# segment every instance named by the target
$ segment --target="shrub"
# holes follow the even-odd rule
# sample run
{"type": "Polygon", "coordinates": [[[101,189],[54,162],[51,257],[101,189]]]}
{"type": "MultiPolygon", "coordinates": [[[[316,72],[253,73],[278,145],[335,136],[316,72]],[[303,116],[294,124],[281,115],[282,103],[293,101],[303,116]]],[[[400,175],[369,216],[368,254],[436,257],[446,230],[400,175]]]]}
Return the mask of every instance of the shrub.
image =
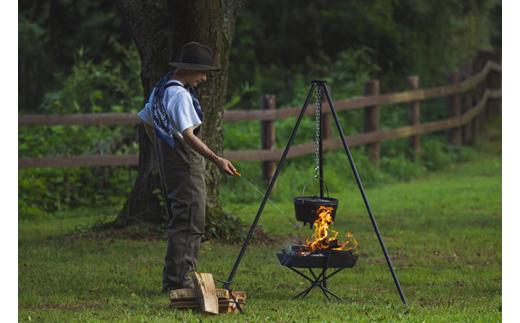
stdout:
{"type": "Polygon", "coordinates": [[[403,154],[393,158],[385,157],[381,158],[380,165],[382,171],[388,174],[396,180],[403,181],[407,181],[416,178],[424,173],[425,169],[421,164],[414,162],[407,158],[403,154]]]}
{"type": "MultiPolygon", "coordinates": [[[[56,76],[61,82],[61,89],[47,94],[39,110],[49,114],[66,113],[76,113],[137,111],[142,104],[141,87],[139,79],[139,60],[135,50],[122,48],[113,44],[127,58],[118,63],[107,60],[97,64],[85,57],[82,49],[78,51],[75,64],[69,76],[56,76]]],[[[67,206],[97,205],[119,203],[131,187],[135,174],[127,168],[94,167],[90,168],[46,169],[23,169],[19,171],[19,204],[21,216],[29,216],[34,207],[47,211],[55,211],[67,206]]],[[[26,157],[65,155],[115,154],[137,153],[136,132],[134,128],[126,126],[117,126],[113,127],[101,126],[86,127],[82,126],[49,126],[47,127],[20,127],[19,132],[19,156],[26,157]]]]}
{"type": "Polygon", "coordinates": [[[425,167],[429,170],[438,170],[448,166],[455,161],[454,155],[449,154],[447,150],[443,147],[442,143],[438,140],[423,140],[421,147],[421,160],[425,167]]]}

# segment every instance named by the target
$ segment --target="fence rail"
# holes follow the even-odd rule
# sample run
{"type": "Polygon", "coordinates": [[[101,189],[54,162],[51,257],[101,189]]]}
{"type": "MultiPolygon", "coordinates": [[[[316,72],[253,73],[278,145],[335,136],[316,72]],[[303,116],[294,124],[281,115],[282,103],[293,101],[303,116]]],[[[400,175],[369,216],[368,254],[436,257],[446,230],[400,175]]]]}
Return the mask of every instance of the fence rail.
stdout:
{"type": "MultiPolygon", "coordinates": [[[[410,144],[414,152],[420,148],[420,135],[444,130],[451,130],[451,142],[457,144],[470,140],[479,125],[476,121],[483,122],[485,117],[476,120],[478,116],[498,112],[499,104],[489,104],[501,98],[500,81],[501,66],[494,62],[488,61],[478,73],[463,81],[459,81],[458,72],[454,73],[451,78],[453,84],[419,90],[419,76],[408,77],[411,90],[397,93],[379,94],[379,81],[371,80],[367,85],[364,97],[334,101],[334,107],[339,111],[358,109],[365,109],[365,132],[346,137],[350,146],[369,145],[372,159],[377,162],[379,158],[380,142],[387,140],[407,137],[411,138],[410,144]],[[410,102],[410,126],[381,131],[379,123],[379,111],[382,105],[394,104],[410,102]],[[442,120],[424,123],[420,123],[420,101],[447,96],[450,100],[447,107],[451,117],[442,120]],[[461,95],[470,90],[480,89],[480,100],[472,106],[461,107],[461,95]]],[[[237,122],[249,120],[261,121],[262,127],[262,149],[250,150],[224,151],[225,157],[231,160],[250,161],[264,161],[264,177],[270,177],[275,161],[279,160],[283,150],[274,148],[275,134],[274,121],[297,116],[301,107],[277,109],[275,96],[264,96],[262,110],[245,110],[225,111],[223,117],[224,122],[237,122]]],[[[48,115],[19,115],[19,126],[78,125],[134,125],[140,123],[135,113],[96,113],[94,114],[48,115]]],[[[134,166],[138,164],[138,155],[93,155],[89,156],[69,156],[26,158],[19,158],[19,168],[40,167],[114,166],[134,166]]],[[[340,139],[330,138],[330,108],[325,103],[323,107],[324,150],[336,150],[342,147],[340,139]]],[[[310,142],[292,146],[287,158],[292,158],[312,153],[314,143],[310,142]]],[[[306,115],[313,115],[314,110],[306,110],[306,115]]]]}

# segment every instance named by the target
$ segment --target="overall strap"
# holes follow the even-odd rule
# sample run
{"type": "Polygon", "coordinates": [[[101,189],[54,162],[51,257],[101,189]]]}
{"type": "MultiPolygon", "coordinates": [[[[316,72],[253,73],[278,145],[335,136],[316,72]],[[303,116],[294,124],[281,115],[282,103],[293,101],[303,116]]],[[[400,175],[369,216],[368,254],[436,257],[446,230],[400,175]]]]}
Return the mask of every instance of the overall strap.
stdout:
{"type": "Polygon", "coordinates": [[[172,72],[168,72],[166,75],[157,82],[154,88],[153,94],[149,100],[151,107],[152,117],[153,123],[157,137],[167,143],[170,147],[174,148],[175,142],[173,132],[174,130],[168,119],[168,114],[164,105],[162,101],[164,92],[165,86],[171,78],[172,72]]]}

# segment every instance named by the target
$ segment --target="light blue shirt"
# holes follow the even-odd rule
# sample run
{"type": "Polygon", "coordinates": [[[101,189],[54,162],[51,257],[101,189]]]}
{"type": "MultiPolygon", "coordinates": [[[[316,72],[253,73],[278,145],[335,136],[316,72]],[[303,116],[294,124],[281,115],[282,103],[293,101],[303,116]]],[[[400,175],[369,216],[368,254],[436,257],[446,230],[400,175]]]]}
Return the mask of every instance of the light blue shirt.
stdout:
{"type": "MultiPolygon", "coordinates": [[[[173,79],[166,84],[176,83],[182,86],[170,86],[164,91],[163,100],[163,104],[166,110],[170,123],[173,127],[175,135],[181,139],[183,139],[182,132],[191,127],[195,128],[201,125],[201,121],[197,114],[192,102],[192,98],[189,92],[184,88],[182,83],[173,79]]],[[[139,118],[144,122],[153,127],[153,123],[150,99],[153,97],[155,88],[144,107],[138,114],[139,118]]]]}

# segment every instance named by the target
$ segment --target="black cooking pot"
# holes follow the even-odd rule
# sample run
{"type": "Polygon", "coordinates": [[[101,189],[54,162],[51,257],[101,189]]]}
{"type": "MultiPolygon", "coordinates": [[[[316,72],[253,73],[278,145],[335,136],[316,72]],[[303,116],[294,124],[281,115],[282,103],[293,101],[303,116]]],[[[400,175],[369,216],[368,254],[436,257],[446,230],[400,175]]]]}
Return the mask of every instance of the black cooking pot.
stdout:
{"type": "Polygon", "coordinates": [[[310,196],[302,196],[294,198],[294,202],[296,218],[298,220],[304,222],[304,224],[309,223],[312,225],[318,216],[317,212],[320,206],[332,207],[332,213],[331,211],[332,220],[334,221],[339,202],[337,199],[328,197],[310,196]]]}

